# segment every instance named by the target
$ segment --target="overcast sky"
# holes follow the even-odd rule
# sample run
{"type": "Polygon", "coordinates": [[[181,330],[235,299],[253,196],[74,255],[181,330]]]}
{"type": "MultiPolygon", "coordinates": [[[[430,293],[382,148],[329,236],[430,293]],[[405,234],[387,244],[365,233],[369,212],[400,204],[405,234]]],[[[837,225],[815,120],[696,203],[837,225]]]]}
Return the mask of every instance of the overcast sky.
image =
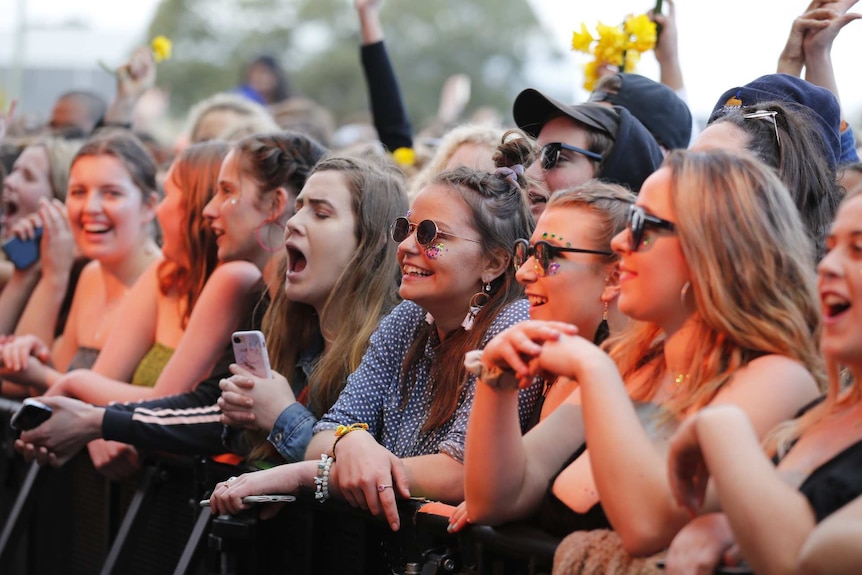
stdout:
{"type": "MultiPolygon", "coordinates": [[[[680,30],[680,49],[683,72],[692,109],[699,117],[708,114],[717,99],[726,89],[743,84],[763,74],[774,72],[777,59],[793,20],[808,4],[810,0],[724,0],[720,2],[704,2],[700,0],[677,0],[677,18],[680,30]]],[[[83,0],[76,2],[61,0],[0,0],[0,53],[11,50],[11,30],[17,20],[20,6],[26,2],[28,19],[31,25],[50,24],[76,19],[97,30],[120,34],[129,40],[129,46],[122,49],[125,53],[140,39],[156,8],[159,0],[136,0],[130,3],[111,0],[83,0]]],[[[609,24],[622,21],[626,15],[645,12],[653,4],[637,0],[586,1],[582,0],[529,0],[568,55],[562,69],[553,71],[555,96],[575,102],[583,99],[581,68],[589,56],[567,52],[572,32],[583,21],[591,30],[599,20],[609,24]]],[[[849,23],[835,42],[833,56],[844,108],[856,125],[862,124],[862,83],[859,79],[859,56],[862,52],[862,20],[849,23]]],[[[645,54],[637,72],[658,79],[658,69],[652,54],[645,54]]],[[[69,46],[57,45],[58,52],[68,52],[69,46]]]]}

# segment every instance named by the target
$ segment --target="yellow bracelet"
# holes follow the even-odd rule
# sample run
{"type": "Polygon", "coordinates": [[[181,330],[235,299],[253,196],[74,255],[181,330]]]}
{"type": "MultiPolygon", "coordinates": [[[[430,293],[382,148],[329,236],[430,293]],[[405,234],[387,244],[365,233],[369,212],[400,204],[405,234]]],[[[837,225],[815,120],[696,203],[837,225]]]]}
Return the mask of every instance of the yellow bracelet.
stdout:
{"type": "Polygon", "coordinates": [[[355,423],[348,425],[340,425],[336,428],[335,435],[335,439],[332,448],[332,455],[334,461],[335,459],[335,449],[338,442],[349,433],[358,430],[363,430],[367,431],[370,426],[366,423],[355,423]]]}

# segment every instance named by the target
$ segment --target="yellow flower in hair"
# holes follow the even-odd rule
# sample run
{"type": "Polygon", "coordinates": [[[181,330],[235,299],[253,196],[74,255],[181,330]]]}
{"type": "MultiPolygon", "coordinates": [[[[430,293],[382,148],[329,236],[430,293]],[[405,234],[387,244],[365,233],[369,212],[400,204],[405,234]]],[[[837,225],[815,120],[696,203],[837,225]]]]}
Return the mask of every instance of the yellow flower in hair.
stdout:
{"type": "Polygon", "coordinates": [[[401,147],[395,150],[392,155],[395,162],[401,166],[409,167],[415,164],[416,157],[413,148],[401,147]]]}
{"type": "Polygon", "coordinates": [[[645,13],[638,16],[630,16],[626,21],[624,25],[625,30],[631,38],[630,43],[630,48],[639,52],[643,52],[654,48],[657,38],[656,25],[645,13]]]}
{"type": "Polygon", "coordinates": [[[590,51],[590,46],[594,40],[593,36],[590,33],[584,23],[582,23],[580,32],[576,31],[573,32],[572,43],[572,50],[587,53],[590,51]]]}
{"type": "Polygon", "coordinates": [[[167,37],[160,35],[152,40],[151,46],[154,58],[156,62],[159,62],[170,59],[172,50],[172,43],[167,37]]]}

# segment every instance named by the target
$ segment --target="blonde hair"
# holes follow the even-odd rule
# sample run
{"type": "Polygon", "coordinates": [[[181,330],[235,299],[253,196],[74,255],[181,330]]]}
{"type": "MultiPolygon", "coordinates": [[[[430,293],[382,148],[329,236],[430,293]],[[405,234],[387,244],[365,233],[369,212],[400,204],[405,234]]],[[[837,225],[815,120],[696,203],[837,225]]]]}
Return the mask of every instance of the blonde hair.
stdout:
{"type": "MultiPolygon", "coordinates": [[[[629,206],[635,202],[636,196],[624,186],[592,179],[573,188],[556,192],[551,197],[547,205],[546,210],[557,208],[578,208],[586,210],[597,217],[601,221],[598,237],[591,238],[592,249],[611,251],[611,239],[626,227],[629,206]]],[[[615,253],[609,256],[602,256],[607,261],[615,261],[619,259],[619,255],[615,253]]]]}
{"type": "MultiPolygon", "coordinates": [[[[689,341],[687,376],[664,406],[672,418],[707,405],[738,370],[757,357],[774,353],[801,362],[821,384],[825,379],[822,360],[815,345],[819,338],[820,318],[815,287],[814,267],[805,230],[787,189],[772,170],[751,157],[720,151],[699,153],[676,150],[665,159],[664,167],[671,169],[670,201],[676,215],[676,231],[684,257],[691,271],[690,286],[697,312],[695,330],[689,341]]],[[[663,356],[664,336],[657,324],[633,321],[629,328],[608,343],[609,351],[626,382],[639,381],[628,389],[632,399],[644,401],[654,396],[666,372],[663,356]],[[644,371],[648,377],[632,377],[644,371]]]]}
{"type": "Polygon", "coordinates": [[[486,148],[490,157],[495,153],[504,133],[502,129],[469,124],[465,124],[454,128],[445,134],[441,140],[439,145],[431,158],[413,179],[408,194],[410,198],[415,197],[421,189],[433,182],[461,146],[469,144],[482,148],[486,148]]]}
{"type": "Polygon", "coordinates": [[[70,170],[73,159],[83,144],[85,140],[69,140],[57,137],[45,136],[30,145],[43,148],[48,159],[48,177],[51,187],[53,196],[64,203],[67,193],[70,170]]]}
{"type": "Polygon", "coordinates": [[[186,131],[192,143],[200,142],[201,138],[198,131],[201,120],[209,113],[215,111],[229,111],[239,117],[228,122],[217,136],[217,140],[234,141],[253,134],[278,131],[279,127],[268,111],[261,105],[239,94],[223,93],[217,93],[195,104],[189,111],[186,131]]]}

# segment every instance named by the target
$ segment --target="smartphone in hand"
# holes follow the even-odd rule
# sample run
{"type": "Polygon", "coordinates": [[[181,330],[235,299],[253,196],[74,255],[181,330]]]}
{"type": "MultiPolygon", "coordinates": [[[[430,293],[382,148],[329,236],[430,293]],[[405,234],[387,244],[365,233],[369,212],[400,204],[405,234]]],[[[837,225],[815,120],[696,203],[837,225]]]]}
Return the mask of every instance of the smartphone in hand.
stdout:
{"type": "Polygon", "coordinates": [[[24,399],[22,407],[15,413],[10,422],[11,427],[19,431],[26,431],[36,428],[50,418],[52,414],[52,409],[38,400],[31,398],[24,399]]]}
{"type": "MultiPolygon", "coordinates": [[[[292,495],[259,495],[255,496],[247,496],[243,498],[242,502],[249,505],[253,504],[270,503],[276,503],[291,502],[295,501],[296,497],[292,495]]],[[[210,507],[210,499],[200,500],[199,505],[202,507],[210,507]]]]}
{"type": "Polygon", "coordinates": [[[237,331],[232,334],[232,343],[235,362],[256,376],[267,379],[272,378],[272,373],[268,356],[265,339],[263,333],[257,330],[251,331],[237,331]]]}
{"type": "Polygon", "coordinates": [[[17,237],[13,237],[7,240],[2,244],[2,248],[8,259],[12,262],[16,269],[21,270],[29,268],[39,260],[40,254],[40,243],[43,232],[43,228],[39,227],[35,229],[34,238],[27,240],[23,240],[17,237]]]}

